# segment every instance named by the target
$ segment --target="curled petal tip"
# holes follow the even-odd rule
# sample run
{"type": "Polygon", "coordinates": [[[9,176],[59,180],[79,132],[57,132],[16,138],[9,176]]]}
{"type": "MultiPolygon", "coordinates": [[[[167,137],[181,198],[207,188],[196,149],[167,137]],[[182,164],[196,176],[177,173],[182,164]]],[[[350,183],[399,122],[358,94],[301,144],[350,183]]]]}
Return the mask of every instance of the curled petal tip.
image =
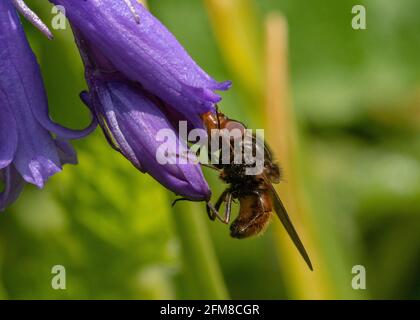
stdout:
{"type": "Polygon", "coordinates": [[[220,84],[218,88],[216,89],[224,91],[229,90],[232,86],[233,85],[232,81],[228,80],[230,81],[225,81],[221,83],[220,84]]]}

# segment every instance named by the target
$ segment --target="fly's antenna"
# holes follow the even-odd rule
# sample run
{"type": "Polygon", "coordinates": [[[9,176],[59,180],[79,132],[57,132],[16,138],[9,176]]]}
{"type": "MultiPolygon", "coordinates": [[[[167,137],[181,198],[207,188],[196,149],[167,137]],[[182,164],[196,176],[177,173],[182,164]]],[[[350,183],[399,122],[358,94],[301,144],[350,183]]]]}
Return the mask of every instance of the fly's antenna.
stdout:
{"type": "Polygon", "coordinates": [[[131,12],[134,18],[136,23],[139,24],[140,22],[140,18],[137,12],[136,11],[136,10],[131,1],[132,0],[123,0],[131,12]]]}

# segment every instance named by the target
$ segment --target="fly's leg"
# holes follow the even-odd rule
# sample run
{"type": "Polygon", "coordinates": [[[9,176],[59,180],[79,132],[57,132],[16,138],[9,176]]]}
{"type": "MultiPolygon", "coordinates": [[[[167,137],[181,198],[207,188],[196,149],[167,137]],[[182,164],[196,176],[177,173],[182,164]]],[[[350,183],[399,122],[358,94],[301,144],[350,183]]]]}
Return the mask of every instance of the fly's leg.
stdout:
{"type": "Polygon", "coordinates": [[[227,188],[220,196],[217,201],[215,205],[215,209],[218,211],[219,211],[222,204],[225,200],[227,195],[228,195],[229,191],[227,188]]]}
{"type": "Polygon", "coordinates": [[[230,220],[231,207],[232,199],[232,194],[231,194],[229,189],[228,189],[223,192],[214,206],[209,202],[207,204],[207,212],[208,214],[210,219],[214,221],[217,217],[222,223],[228,224],[230,220]],[[226,207],[224,217],[221,217],[219,213],[220,208],[223,202],[226,202],[226,207]]]}
{"type": "Polygon", "coordinates": [[[230,222],[230,218],[232,202],[233,198],[232,194],[229,189],[225,190],[219,198],[215,206],[215,207],[218,212],[223,202],[226,202],[225,211],[223,220],[220,220],[224,223],[227,224],[230,222]]]}
{"type": "Polygon", "coordinates": [[[207,202],[206,207],[207,213],[210,219],[210,220],[214,221],[217,217],[220,221],[223,221],[223,219],[219,214],[219,213],[211,202],[207,202]]]}
{"type": "Polygon", "coordinates": [[[226,198],[225,216],[225,222],[227,225],[230,221],[231,211],[233,198],[232,193],[229,192],[226,198]]]}

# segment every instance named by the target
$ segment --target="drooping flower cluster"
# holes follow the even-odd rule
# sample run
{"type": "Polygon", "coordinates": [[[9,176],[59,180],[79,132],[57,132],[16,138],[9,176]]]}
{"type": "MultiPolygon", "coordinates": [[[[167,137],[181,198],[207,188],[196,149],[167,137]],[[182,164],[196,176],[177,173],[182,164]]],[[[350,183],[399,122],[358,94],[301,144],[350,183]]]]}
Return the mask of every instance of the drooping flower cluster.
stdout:
{"type": "Polygon", "coordinates": [[[26,182],[42,188],[50,176],[60,171],[64,163],[76,163],[77,159],[74,150],[64,139],[81,138],[94,129],[95,123],[83,131],[75,131],[61,127],[49,119],[47,101],[39,66],[26,38],[16,10],[17,9],[36,26],[50,38],[51,34],[37,16],[26,7],[23,1],[1,0],[0,5],[0,186],[0,212],[9,205],[17,198],[26,182]]]}
{"type": "MultiPolygon", "coordinates": [[[[81,98],[92,112],[94,119],[87,129],[77,131],[65,128],[52,121],[48,114],[48,105],[39,66],[26,38],[17,11],[51,39],[53,35],[37,16],[20,0],[0,0],[0,212],[16,199],[26,182],[42,188],[48,179],[60,170],[65,163],[76,163],[76,154],[66,140],[80,138],[90,133],[99,123],[108,141],[114,149],[120,152],[140,171],[148,173],[163,185],[177,194],[193,201],[210,200],[211,192],[198,164],[189,162],[163,165],[156,160],[157,150],[161,142],[156,138],[161,129],[175,130],[181,120],[188,121],[188,128],[203,128],[201,115],[215,111],[215,105],[222,99],[214,91],[229,89],[230,82],[218,83],[199,67],[169,31],[137,1],[125,0],[50,0],[53,4],[62,6],[70,22],[84,63],[88,91],[82,93],[81,98]]],[[[178,155],[189,148],[178,136],[168,152],[178,155]]]]}
{"type": "MultiPolygon", "coordinates": [[[[104,0],[94,0],[78,2],[70,0],[49,0],[55,4],[63,6],[73,29],[86,69],[86,78],[90,91],[82,95],[83,99],[95,115],[109,141],[137,168],[148,173],[166,187],[181,196],[194,201],[210,200],[211,193],[198,164],[190,163],[180,164],[159,164],[155,157],[160,143],[156,138],[159,129],[177,129],[179,120],[186,120],[191,128],[203,128],[202,114],[215,110],[215,104],[221,100],[214,90],[227,90],[230,86],[230,82],[218,83],[202,70],[192,59],[171,33],[146,9],[136,1],[127,6],[126,1],[104,0]]],[[[170,153],[181,154],[180,149],[188,149],[184,142],[178,140],[173,143],[170,153]]]]}

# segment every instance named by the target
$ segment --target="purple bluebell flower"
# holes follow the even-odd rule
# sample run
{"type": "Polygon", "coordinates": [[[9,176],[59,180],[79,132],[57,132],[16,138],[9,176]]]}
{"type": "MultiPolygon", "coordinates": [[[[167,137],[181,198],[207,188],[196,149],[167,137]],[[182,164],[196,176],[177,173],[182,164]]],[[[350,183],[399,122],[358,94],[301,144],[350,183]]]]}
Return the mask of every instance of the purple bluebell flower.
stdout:
{"type": "Polygon", "coordinates": [[[51,38],[51,34],[47,28],[36,15],[27,8],[22,0],[0,0],[0,187],[0,212],[15,201],[26,182],[30,183],[42,188],[50,176],[60,171],[64,163],[76,163],[76,156],[74,150],[64,139],[73,139],[83,137],[95,128],[96,122],[92,121],[91,125],[84,130],[78,131],[65,128],[55,123],[49,118],[47,101],[39,66],[26,38],[16,10],[17,9],[45,34],[51,38]]]}
{"type": "MultiPolygon", "coordinates": [[[[203,128],[202,115],[215,110],[216,103],[222,99],[213,91],[218,90],[226,90],[231,86],[230,82],[218,83],[203,71],[192,59],[171,33],[137,1],[129,1],[117,0],[91,0],[87,1],[49,0],[54,4],[63,6],[73,29],[86,70],[86,75],[89,91],[81,96],[95,115],[109,142],[140,170],[148,173],[166,187],[182,197],[196,201],[209,201],[211,192],[203,176],[200,166],[193,163],[159,164],[156,158],[156,153],[160,143],[155,137],[161,128],[173,130],[178,127],[178,122],[184,120],[188,122],[189,128],[203,128]]],[[[179,149],[188,150],[186,143],[177,137],[170,152],[182,154],[179,149]]]]}
{"type": "Polygon", "coordinates": [[[63,0],[49,0],[54,4],[63,6],[72,25],[83,37],[87,41],[107,58],[112,65],[128,79],[138,83],[147,91],[163,100],[166,104],[191,122],[196,127],[202,127],[201,115],[210,111],[214,111],[215,104],[221,100],[220,96],[214,93],[215,90],[227,90],[231,85],[230,81],[218,83],[200,68],[165,26],[137,1],[133,0],[93,0],[85,1],[63,0]],[[131,6],[126,4],[131,2],[131,6]]]}
{"type": "Polygon", "coordinates": [[[174,127],[179,116],[172,114],[170,109],[157,97],[148,92],[136,82],[130,80],[114,68],[106,58],[92,47],[74,30],[77,40],[86,68],[86,75],[89,91],[81,94],[82,99],[96,117],[108,141],[114,149],[120,152],[140,171],[149,174],[167,188],[176,194],[193,201],[208,201],[211,196],[211,192],[204,178],[199,165],[186,161],[182,164],[175,161],[172,163],[160,164],[157,160],[158,149],[162,142],[157,140],[158,135],[161,130],[171,130],[175,138],[168,142],[168,159],[181,154],[187,156],[188,148],[185,142],[179,139],[175,131],[174,127]]]}

